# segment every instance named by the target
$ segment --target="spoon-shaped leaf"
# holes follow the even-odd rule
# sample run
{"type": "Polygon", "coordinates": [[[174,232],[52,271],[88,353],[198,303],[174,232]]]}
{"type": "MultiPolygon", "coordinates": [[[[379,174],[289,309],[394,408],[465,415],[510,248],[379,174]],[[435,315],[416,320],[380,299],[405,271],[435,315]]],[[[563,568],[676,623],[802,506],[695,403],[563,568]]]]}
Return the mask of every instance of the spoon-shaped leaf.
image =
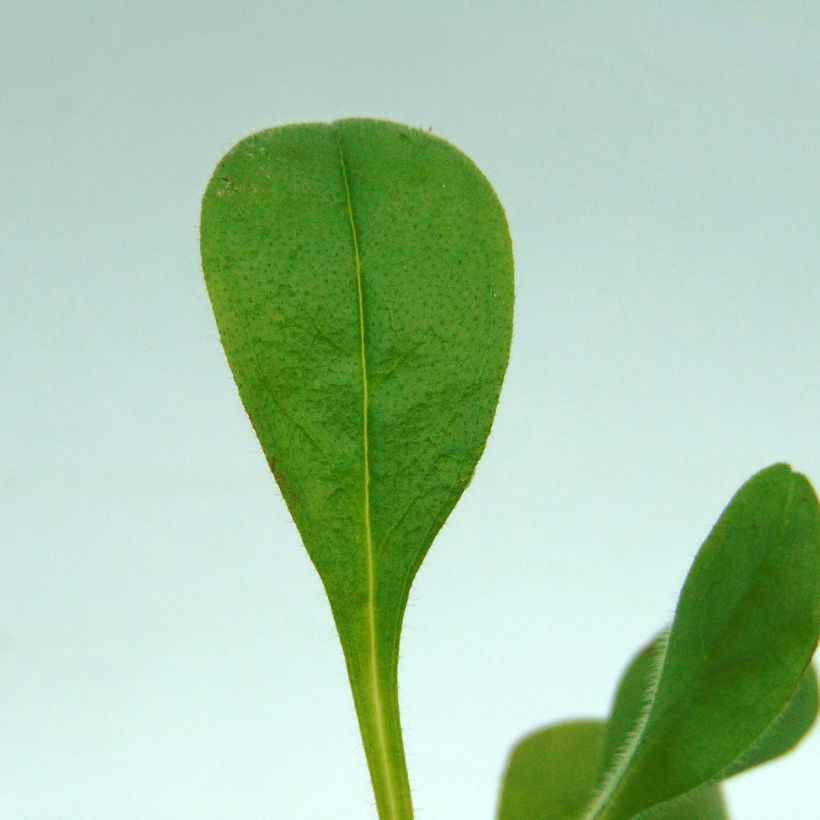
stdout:
{"type": "MultiPolygon", "coordinates": [[[[497,820],[577,820],[592,797],[600,767],[606,725],[603,721],[587,720],[559,724],[536,732],[522,739],[512,750],[504,775],[497,820]]],[[[724,820],[727,816],[719,788],[709,786],[683,798],[657,807],[652,811],[652,820],[724,820]]]]}
{"type": "Polygon", "coordinates": [[[509,354],[513,292],[511,245],[503,211],[487,180],[461,152],[431,135],[395,124],[370,120],[345,120],[330,124],[299,125],[260,132],[240,142],[218,165],[202,201],[201,244],[204,272],[221,339],[243,402],[305,546],[323,581],[341,640],[380,816],[393,819],[413,816],[398,714],[397,671],[400,627],[410,585],[427,550],[470,479],[489,432],[509,354]]]}
{"type": "Polygon", "coordinates": [[[697,556],[681,594],[668,643],[652,677],[639,722],[597,792],[585,819],[624,820],[719,777],[771,726],[793,696],[814,651],[820,631],[820,522],[817,499],[808,481],[785,465],[774,465],[751,478],[731,501],[697,556]]]}

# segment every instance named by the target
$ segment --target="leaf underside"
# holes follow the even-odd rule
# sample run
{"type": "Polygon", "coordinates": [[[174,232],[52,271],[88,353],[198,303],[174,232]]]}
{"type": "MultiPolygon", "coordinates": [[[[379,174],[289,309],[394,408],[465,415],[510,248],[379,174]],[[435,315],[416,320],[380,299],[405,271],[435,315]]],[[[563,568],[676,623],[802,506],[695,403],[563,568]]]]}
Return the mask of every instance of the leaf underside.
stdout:
{"type": "Polygon", "coordinates": [[[511,245],[503,211],[488,182],[470,160],[446,142],[418,130],[375,120],[345,120],[333,123],[291,126],[260,132],[240,142],[220,161],[203,198],[201,232],[203,268],[221,339],[241,397],[273,473],[326,590],[343,648],[381,817],[412,816],[398,716],[396,685],[399,632],[410,584],[430,544],[469,481],[488,436],[508,358],[512,327],[513,286],[511,245]]]}

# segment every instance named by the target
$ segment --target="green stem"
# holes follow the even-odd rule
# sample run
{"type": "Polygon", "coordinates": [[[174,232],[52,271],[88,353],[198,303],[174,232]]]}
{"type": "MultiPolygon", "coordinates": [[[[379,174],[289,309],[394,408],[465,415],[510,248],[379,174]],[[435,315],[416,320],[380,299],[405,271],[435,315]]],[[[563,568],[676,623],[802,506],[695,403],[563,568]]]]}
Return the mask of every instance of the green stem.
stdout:
{"type": "Polygon", "coordinates": [[[351,238],[358,318],[359,340],[359,357],[362,393],[361,417],[362,421],[362,542],[364,549],[367,590],[365,618],[354,641],[346,641],[340,630],[347,661],[352,690],[380,820],[412,820],[413,813],[400,724],[397,687],[398,633],[381,640],[378,625],[379,608],[377,603],[376,550],[372,531],[369,415],[370,411],[366,324],[362,263],[350,181],[341,138],[337,138],[339,161],[351,238]],[[357,653],[348,652],[347,647],[357,647],[357,653]]]}
{"type": "Polygon", "coordinates": [[[397,652],[390,651],[386,653],[390,661],[380,664],[380,649],[385,650],[374,639],[366,651],[356,657],[348,657],[348,669],[356,710],[380,820],[413,820],[413,810],[403,744],[399,711],[397,683],[397,652]]]}

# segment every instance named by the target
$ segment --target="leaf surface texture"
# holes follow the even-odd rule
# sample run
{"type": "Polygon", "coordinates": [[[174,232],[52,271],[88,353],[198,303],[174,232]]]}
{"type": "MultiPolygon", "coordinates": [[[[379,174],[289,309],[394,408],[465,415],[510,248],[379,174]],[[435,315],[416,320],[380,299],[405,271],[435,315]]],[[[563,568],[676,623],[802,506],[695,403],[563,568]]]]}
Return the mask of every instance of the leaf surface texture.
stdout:
{"type": "Polygon", "coordinates": [[[401,622],[411,582],[429,546],[471,478],[489,432],[509,354],[512,327],[513,275],[511,244],[503,210],[486,179],[471,161],[445,141],[411,128],[376,120],[343,120],[336,123],[297,125],[260,132],[240,142],[219,162],[202,201],[201,244],[204,271],[221,338],[239,392],[269,464],[328,595],[344,652],[381,817],[411,817],[398,715],[397,664],[401,622]]]}

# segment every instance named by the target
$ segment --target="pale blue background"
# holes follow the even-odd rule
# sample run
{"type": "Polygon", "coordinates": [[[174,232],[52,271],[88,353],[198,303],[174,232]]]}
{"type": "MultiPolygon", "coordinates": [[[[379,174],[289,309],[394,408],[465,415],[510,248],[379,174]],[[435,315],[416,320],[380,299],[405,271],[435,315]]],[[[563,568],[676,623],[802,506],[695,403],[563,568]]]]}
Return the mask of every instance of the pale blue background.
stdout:
{"type": "MultiPolygon", "coordinates": [[[[732,492],[757,468],[785,459],[820,481],[820,211],[820,18],[817,3],[641,2],[590,3],[0,2],[0,278],[0,816],[14,820],[317,820],[373,817],[373,805],[340,653],[327,605],[245,418],[220,348],[199,270],[198,199],[220,154],[251,130],[296,121],[370,114],[429,128],[460,146],[485,170],[507,208],[516,250],[518,297],[513,354],[496,424],[475,480],[432,549],[411,594],[399,673],[409,761],[419,820],[491,820],[505,754],[517,735],[547,721],[605,713],[614,683],[629,654],[671,616],[676,593],[696,549],[732,492]]],[[[737,820],[816,820],[820,801],[820,730],[790,758],[732,782],[727,794],[737,820]]]]}

